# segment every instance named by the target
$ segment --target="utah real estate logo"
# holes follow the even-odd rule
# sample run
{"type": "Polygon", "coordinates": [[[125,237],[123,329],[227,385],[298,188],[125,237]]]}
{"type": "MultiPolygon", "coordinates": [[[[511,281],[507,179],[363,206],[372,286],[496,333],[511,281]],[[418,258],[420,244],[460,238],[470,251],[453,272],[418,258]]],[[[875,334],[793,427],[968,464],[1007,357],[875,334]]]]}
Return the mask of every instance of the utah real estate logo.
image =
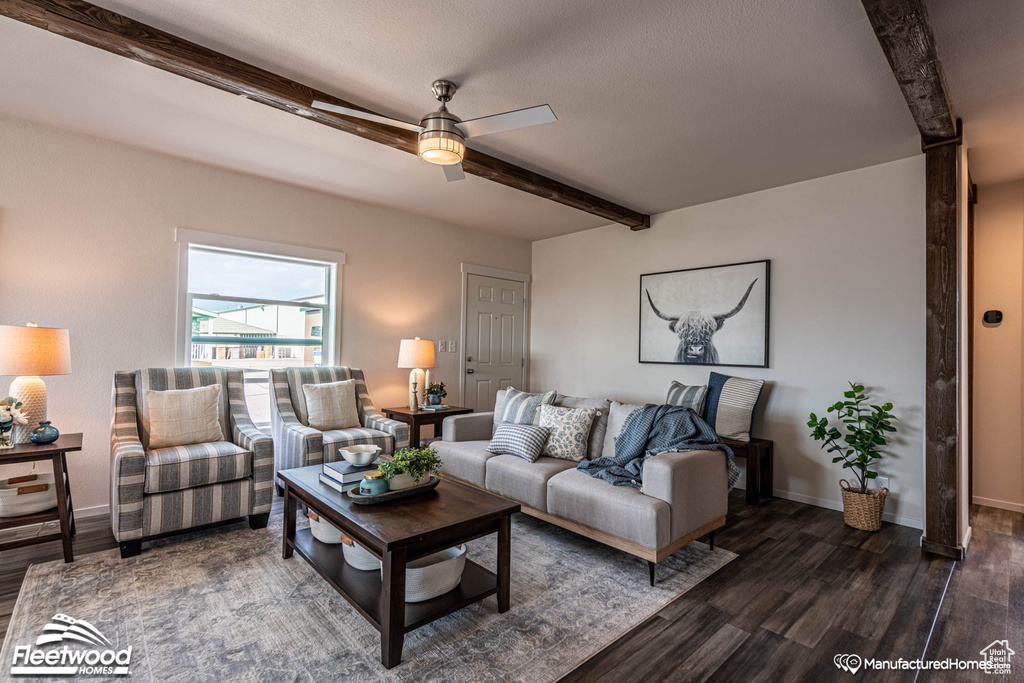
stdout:
{"type": "Polygon", "coordinates": [[[61,676],[76,675],[129,675],[132,647],[116,650],[107,638],[89,622],[62,614],[57,614],[43,628],[42,634],[36,639],[35,646],[21,645],[15,647],[11,670],[11,675],[61,676]],[[38,648],[59,643],[59,648],[38,648]]]}

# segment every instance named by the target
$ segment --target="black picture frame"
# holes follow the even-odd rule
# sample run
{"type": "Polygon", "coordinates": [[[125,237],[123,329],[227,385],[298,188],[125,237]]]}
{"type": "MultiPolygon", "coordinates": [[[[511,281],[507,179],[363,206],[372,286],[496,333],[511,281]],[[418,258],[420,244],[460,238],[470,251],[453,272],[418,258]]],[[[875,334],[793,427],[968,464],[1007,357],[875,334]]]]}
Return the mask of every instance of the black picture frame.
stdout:
{"type": "MultiPolygon", "coordinates": [[[[769,368],[770,332],[770,295],[771,259],[758,260],[640,274],[638,322],[638,362],[642,364],[694,365],[765,368],[769,368]],[[741,309],[732,315],[739,315],[751,303],[762,303],[763,317],[763,351],[762,362],[730,362],[719,354],[716,362],[709,362],[709,356],[718,352],[711,339],[724,328],[724,324],[711,332],[704,340],[710,348],[698,357],[691,352],[697,345],[684,349],[682,340],[673,323],[665,318],[679,316],[678,320],[685,318],[689,312],[666,311],[657,309],[656,301],[649,300],[646,290],[652,285],[649,279],[645,289],[645,278],[654,278],[689,273],[737,268],[763,265],[764,273],[763,290],[758,291],[756,300],[745,297],[741,309]],[[645,359],[645,313],[648,318],[653,315],[664,320],[666,334],[675,335],[677,346],[674,356],[670,359],[651,358],[651,351],[645,359]]],[[[748,296],[753,296],[758,289],[756,281],[750,285],[748,296]]],[[[759,340],[749,346],[750,350],[762,348],[759,340]]],[[[702,317],[716,319],[716,315],[704,313],[702,317]]],[[[682,286],[686,279],[680,276],[678,286],[682,286]]]]}

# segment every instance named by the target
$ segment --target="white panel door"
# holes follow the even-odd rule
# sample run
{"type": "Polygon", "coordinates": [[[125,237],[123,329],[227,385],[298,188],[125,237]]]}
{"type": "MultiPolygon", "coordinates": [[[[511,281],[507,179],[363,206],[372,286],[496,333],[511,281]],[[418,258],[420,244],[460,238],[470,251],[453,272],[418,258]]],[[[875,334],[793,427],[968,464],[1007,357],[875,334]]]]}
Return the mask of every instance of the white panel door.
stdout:
{"type": "Polygon", "coordinates": [[[479,412],[493,410],[497,391],[510,385],[523,390],[525,375],[524,335],[525,331],[525,283],[516,281],[470,274],[467,278],[465,348],[465,405],[479,412]]]}

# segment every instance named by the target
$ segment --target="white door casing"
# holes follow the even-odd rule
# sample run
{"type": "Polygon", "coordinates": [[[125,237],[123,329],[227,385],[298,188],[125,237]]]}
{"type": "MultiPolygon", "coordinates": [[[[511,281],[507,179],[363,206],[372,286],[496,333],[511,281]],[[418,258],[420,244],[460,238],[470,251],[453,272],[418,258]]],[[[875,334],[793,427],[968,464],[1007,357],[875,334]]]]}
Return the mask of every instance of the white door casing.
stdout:
{"type": "Polygon", "coordinates": [[[528,275],[464,265],[462,353],[460,388],[463,404],[478,412],[493,410],[497,390],[511,386],[525,391],[527,372],[527,301],[528,275]]]}

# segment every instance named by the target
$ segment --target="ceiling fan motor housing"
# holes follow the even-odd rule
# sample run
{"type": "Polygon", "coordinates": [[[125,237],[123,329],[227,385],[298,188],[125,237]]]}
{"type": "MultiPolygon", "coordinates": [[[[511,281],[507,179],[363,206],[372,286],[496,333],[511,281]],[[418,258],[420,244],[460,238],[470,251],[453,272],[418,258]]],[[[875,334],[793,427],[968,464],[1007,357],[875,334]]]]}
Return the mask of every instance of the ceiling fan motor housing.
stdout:
{"type": "Polygon", "coordinates": [[[455,125],[462,120],[448,111],[443,103],[438,110],[428,114],[421,119],[420,124],[423,128],[418,137],[418,153],[420,157],[431,163],[441,165],[452,165],[461,163],[465,153],[465,134],[455,125]]]}

